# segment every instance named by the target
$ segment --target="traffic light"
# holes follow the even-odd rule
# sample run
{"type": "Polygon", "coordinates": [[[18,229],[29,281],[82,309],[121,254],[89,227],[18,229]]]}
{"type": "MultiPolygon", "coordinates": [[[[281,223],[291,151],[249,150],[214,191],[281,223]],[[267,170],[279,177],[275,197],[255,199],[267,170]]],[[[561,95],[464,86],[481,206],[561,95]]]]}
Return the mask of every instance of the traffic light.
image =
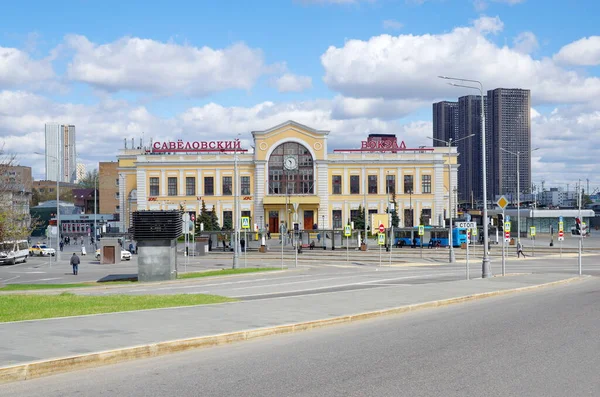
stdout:
{"type": "Polygon", "coordinates": [[[577,236],[582,234],[582,227],[580,218],[575,218],[576,223],[575,227],[577,236]]]}
{"type": "Polygon", "coordinates": [[[497,217],[498,221],[497,225],[500,226],[504,224],[503,214],[498,214],[499,215],[497,217]]]}

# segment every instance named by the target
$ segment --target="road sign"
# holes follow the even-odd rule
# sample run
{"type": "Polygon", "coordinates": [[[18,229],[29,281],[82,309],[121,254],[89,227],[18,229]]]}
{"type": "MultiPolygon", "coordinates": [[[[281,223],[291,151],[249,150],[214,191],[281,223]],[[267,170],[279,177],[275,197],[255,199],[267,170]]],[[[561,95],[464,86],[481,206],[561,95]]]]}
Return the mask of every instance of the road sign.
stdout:
{"type": "Polygon", "coordinates": [[[344,236],[349,237],[351,236],[351,225],[346,225],[344,229],[344,236]]]}
{"type": "Polygon", "coordinates": [[[193,214],[191,214],[190,219],[191,221],[195,221],[195,215],[193,214]]]}
{"type": "Polygon", "coordinates": [[[476,227],[476,222],[456,222],[455,225],[458,228],[463,228],[472,229],[476,227]]]}
{"type": "Polygon", "coordinates": [[[424,234],[424,225],[419,225],[418,228],[418,234],[419,236],[423,236],[424,234]]]}
{"type": "Polygon", "coordinates": [[[563,221],[563,217],[561,216],[559,216],[559,222],[562,223],[563,221]]]}
{"type": "Polygon", "coordinates": [[[499,200],[498,200],[496,204],[502,209],[505,209],[509,202],[504,196],[501,196],[499,200]]]}
{"type": "Polygon", "coordinates": [[[505,220],[506,222],[510,222],[511,218],[510,219],[510,215],[506,215],[505,220]]]}
{"type": "Polygon", "coordinates": [[[563,241],[564,239],[564,233],[563,231],[559,231],[558,234],[558,241],[563,241]]]}
{"type": "Polygon", "coordinates": [[[182,222],[187,223],[185,222],[189,222],[190,218],[190,214],[186,212],[182,214],[182,222]]]}
{"type": "Polygon", "coordinates": [[[245,216],[244,215],[241,219],[242,229],[249,229],[250,227],[250,221],[249,217],[245,216]]]}
{"type": "Polygon", "coordinates": [[[379,231],[380,233],[384,233],[385,231],[385,227],[383,223],[379,225],[379,231]]]}
{"type": "Polygon", "coordinates": [[[477,236],[478,231],[476,227],[474,228],[472,228],[472,234],[473,236],[477,236]]]}
{"type": "Polygon", "coordinates": [[[531,236],[535,236],[536,234],[536,228],[535,226],[531,226],[530,229],[530,234],[531,236]]]}
{"type": "Polygon", "coordinates": [[[561,220],[559,223],[558,230],[559,228],[559,232],[563,232],[564,230],[564,224],[561,220]]]}
{"type": "Polygon", "coordinates": [[[504,225],[504,231],[506,231],[510,232],[511,226],[511,222],[505,222],[504,225]]]}
{"type": "Polygon", "coordinates": [[[385,233],[378,233],[378,245],[385,245],[385,233]]]}

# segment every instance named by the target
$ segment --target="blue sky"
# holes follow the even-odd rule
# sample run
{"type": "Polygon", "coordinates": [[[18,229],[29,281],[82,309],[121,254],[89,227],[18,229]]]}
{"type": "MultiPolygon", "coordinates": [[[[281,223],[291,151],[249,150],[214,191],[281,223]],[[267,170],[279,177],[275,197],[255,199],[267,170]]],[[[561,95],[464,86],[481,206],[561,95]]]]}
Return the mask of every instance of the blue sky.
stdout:
{"type": "Polygon", "coordinates": [[[533,161],[534,182],[565,186],[580,178],[590,178],[597,187],[593,170],[599,153],[597,141],[600,136],[600,46],[595,15],[600,15],[600,1],[484,0],[328,0],[128,2],[79,0],[75,1],[27,1],[3,3],[0,40],[0,137],[7,152],[16,153],[22,164],[33,166],[36,178],[44,177],[43,162],[26,153],[43,150],[43,124],[52,120],[77,125],[79,157],[91,170],[101,160],[113,160],[124,138],[140,137],[197,139],[244,134],[248,146],[251,130],[269,128],[290,118],[319,129],[331,129],[331,147],[355,147],[368,132],[395,133],[410,145],[428,144],[426,137],[431,135],[431,102],[472,93],[445,86],[435,75],[451,74],[483,80],[486,89],[501,87],[529,88],[532,92],[532,145],[541,147],[533,161]]]}

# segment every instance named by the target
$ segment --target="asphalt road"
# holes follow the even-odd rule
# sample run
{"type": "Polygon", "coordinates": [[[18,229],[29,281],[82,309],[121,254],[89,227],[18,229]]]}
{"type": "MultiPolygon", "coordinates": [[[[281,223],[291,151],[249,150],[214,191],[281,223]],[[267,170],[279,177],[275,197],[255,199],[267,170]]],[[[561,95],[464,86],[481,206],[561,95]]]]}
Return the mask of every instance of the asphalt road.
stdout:
{"type": "Polygon", "coordinates": [[[495,298],[296,334],[271,337],[242,343],[81,371],[0,386],[1,396],[101,396],[116,395],[139,396],[409,396],[600,396],[598,372],[600,344],[600,280],[595,278],[585,282],[529,293],[495,298]]]}

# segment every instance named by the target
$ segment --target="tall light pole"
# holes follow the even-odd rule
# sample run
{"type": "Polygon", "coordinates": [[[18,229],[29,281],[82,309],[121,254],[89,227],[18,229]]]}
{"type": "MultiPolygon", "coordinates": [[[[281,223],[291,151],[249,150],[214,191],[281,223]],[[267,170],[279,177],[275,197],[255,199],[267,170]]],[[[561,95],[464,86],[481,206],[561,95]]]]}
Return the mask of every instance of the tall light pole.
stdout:
{"type": "MultiPolygon", "coordinates": [[[[452,142],[456,143],[472,137],[476,134],[472,134],[461,138],[457,140],[454,140],[451,138],[447,141],[431,137],[428,138],[446,144],[448,148],[448,168],[449,182],[448,186],[449,198],[449,247],[449,263],[455,263],[455,255],[454,251],[452,231],[453,231],[453,215],[452,211],[453,207],[452,200],[453,193],[452,184],[452,176],[451,169],[452,167],[450,158],[451,156],[451,150],[452,142]]],[[[411,210],[411,217],[412,215],[412,208],[411,210]]]]}
{"type": "Polygon", "coordinates": [[[464,84],[448,83],[453,86],[477,90],[480,92],[481,106],[481,126],[482,146],[481,150],[482,156],[482,167],[483,197],[483,222],[484,244],[482,264],[482,278],[486,278],[491,276],[489,254],[488,250],[489,238],[488,234],[487,189],[487,172],[486,149],[485,113],[484,104],[483,86],[481,82],[477,80],[466,79],[443,76],[438,76],[438,78],[449,80],[464,82],[476,83],[479,86],[473,86],[464,84]]]}
{"type": "Polygon", "coordinates": [[[367,221],[368,217],[367,200],[367,172],[365,167],[363,165],[363,196],[364,206],[363,208],[364,212],[363,216],[364,224],[364,238],[365,250],[369,249],[368,248],[367,240],[367,221]]]}
{"type": "MultiPolygon", "coordinates": [[[[239,267],[238,264],[239,257],[238,248],[238,236],[239,220],[240,222],[238,211],[239,213],[238,202],[238,168],[237,145],[237,141],[234,145],[234,173],[233,188],[234,210],[234,236],[233,240],[234,248],[233,265],[233,269],[237,269],[239,267]]],[[[239,134],[238,132],[238,142],[239,140],[239,134]]]]}
{"type": "Polygon", "coordinates": [[[60,246],[59,248],[60,240],[60,209],[59,205],[60,195],[59,191],[60,167],[60,161],[58,157],[58,149],[59,145],[57,143],[57,157],[48,154],[44,154],[39,152],[34,152],[35,154],[44,155],[51,158],[55,159],[57,163],[57,167],[56,188],[56,209],[57,229],[56,252],[56,262],[60,261],[60,246]]]}
{"type": "Polygon", "coordinates": [[[520,243],[521,228],[520,227],[520,155],[526,153],[530,153],[534,151],[539,150],[539,147],[525,152],[518,151],[514,152],[507,150],[503,148],[499,148],[503,151],[512,155],[516,156],[517,161],[516,165],[517,169],[517,230],[518,228],[517,237],[517,243],[520,243]]]}

